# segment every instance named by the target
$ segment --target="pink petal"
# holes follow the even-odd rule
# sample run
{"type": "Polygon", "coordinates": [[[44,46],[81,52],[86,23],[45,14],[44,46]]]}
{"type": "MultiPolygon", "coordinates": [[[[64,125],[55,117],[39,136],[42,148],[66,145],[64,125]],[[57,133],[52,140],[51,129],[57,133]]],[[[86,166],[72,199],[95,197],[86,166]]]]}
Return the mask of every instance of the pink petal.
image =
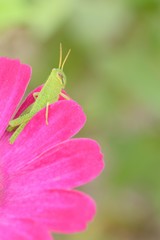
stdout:
{"type": "Polygon", "coordinates": [[[17,230],[12,228],[13,227],[7,226],[4,224],[0,223],[0,239],[5,240],[12,240],[10,239],[19,240],[25,240],[27,239],[23,237],[17,230]]]}
{"type": "Polygon", "coordinates": [[[15,169],[10,169],[10,173],[13,179],[12,183],[13,195],[17,191],[21,191],[22,195],[28,188],[34,191],[38,191],[42,189],[61,188],[65,189],[79,186],[90,181],[98,175],[103,171],[104,164],[102,160],[102,155],[100,151],[99,145],[94,141],[89,139],[73,139],[62,143],[51,149],[45,152],[38,157],[33,159],[27,163],[24,161],[24,166],[17,170],[15,169]]]}
{"type": "Polygon", "coordinates": [[[35,224],[35,223],[28,220],[22,220],[22,221],[15,219],[7,219],[7,222],[6,219],[1,219],[0,226],[0,239],[3,240],[53,240],[53,239],[46,229],[42,226],[39,226],[35,224]]]}
{"type": "Polygon", "coordinates": [[[4,58],[0,58],[0,110],[0,136],[3,136],[2,135],[8,124],[8,123],[16,109],[16,108],[24,93],[29,81],[31,73],[31,70],[29,66],[22,64],[17,60],[13,60],[9,59],[2,57],[4,58]]]}
{"type": "MultiPolygon", "coordinates": [[[[81,129],[85,122],[85,116],[83,112],[81,107],[75,102],[71,100],[65,100],[63,101],[59,101],[54,104],[50,105],[49,110],[49,125],[46,125],[45,120],[45,113],[46,109],[43,109],[34,116],[24,129],[17,139],[13,145],[9,145],[9,139],[7,138],[1,141],[1,162],[5,161],[4,162],[5,166],[13,169],[15,166],[16,170],[19,166],[24,164],[24,161],[28,162],[28,160],[32,159],[57,144],[71,137],[77,133],[81,129]]],[[[9,136],[10,134],[6,135],[9,136]]]]}
{"type": "Polygon", "coordinates": [[[83,194],[77,191],[57,190],[53,190],[42,192],[38,195],[36,193],[32,192],[28,188],[28,192],[26,195],[22,195],[20,192],[15,195],[7,196],[6,201],[6,210],[3,206],[3,214],[8,214],[6,213],[12,214],[15,216],[33,220],[40,224],[42,224],[52,230],[57,232],[70,233],[81,231],[85,229],[88,222],[92,220],[95,214],[95,205],[92,199],[86,195],[83,194]]]}

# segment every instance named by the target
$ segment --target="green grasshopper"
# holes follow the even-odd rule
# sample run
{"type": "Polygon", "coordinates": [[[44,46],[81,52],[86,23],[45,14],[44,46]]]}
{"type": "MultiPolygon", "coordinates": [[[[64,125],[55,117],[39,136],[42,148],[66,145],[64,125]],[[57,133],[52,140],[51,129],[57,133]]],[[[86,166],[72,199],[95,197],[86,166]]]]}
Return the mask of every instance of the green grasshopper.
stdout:
{"type": "Polygon", "coordinates": [[[58,101],[59,95],[60,95],[66,99],[69,100],[70,98],[60,91],[65,88],[66,82],[66,77],[63,71],[63,68],[66,61],[69,55],[71,50],[69,50],[63,62],[62,61],[62,46],[60,43],[60,52],[59,67],[57,68],[53,68],[50,75],[49,76],[42,89],[40,92],[35,92],[33,95],[35,102],[28,107],[19,117],[10,121],[8,126],[7,131],[12,131],[16,128],[15,132],[12,135],[9,140],[10,144],[13,144],[26,125],[32,118],[33,116],[43,108],[46,107],[46,114],[45,112],[46,123],[48,126],[48,119],[49,105],[54,103],[58,101]]]}

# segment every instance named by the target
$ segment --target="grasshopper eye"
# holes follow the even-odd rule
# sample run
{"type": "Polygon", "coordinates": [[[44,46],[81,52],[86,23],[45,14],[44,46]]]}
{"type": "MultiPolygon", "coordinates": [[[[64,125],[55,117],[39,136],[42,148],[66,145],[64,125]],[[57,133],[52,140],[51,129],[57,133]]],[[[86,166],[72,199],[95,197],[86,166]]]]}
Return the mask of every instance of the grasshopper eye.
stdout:
{"type": "Polygon", "coordinates": [[[58,72],[58,74],[57,74],[63,85],[65,84],[64,81],[64,77],[62,73],[58,72]]]}

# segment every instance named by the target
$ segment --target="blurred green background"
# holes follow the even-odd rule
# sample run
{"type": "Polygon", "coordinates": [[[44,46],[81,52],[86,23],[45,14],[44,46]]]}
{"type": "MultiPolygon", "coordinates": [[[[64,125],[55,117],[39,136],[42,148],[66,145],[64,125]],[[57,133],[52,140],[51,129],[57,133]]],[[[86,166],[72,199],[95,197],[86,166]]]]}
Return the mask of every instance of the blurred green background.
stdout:
{"type": "Polygon", "coordinates": [[[85,240],[160,240],[160,173],[160,60],[160,0],[49,0],[0,0],[0,55],[4,55],[9,57],[20,58],[22,62],[30,64],[33,70],[32,80],[29,87],[28,92],[45,81],[52,68],[58,66],[59,54],[59,43],[62,42],[65,54],[70,47],[72,52],[65,66],[65,72],[68,77],[67,91],[71,97],[81,104],[88,118],[86,126],[78,135],[95,139],[101,144],[106,164],[105,170],[99,178],[83,187],[81,189],[91,195],[97,201],[97,216],[84,233],[69,235],[54,235],[56,239],[85,240]]]}

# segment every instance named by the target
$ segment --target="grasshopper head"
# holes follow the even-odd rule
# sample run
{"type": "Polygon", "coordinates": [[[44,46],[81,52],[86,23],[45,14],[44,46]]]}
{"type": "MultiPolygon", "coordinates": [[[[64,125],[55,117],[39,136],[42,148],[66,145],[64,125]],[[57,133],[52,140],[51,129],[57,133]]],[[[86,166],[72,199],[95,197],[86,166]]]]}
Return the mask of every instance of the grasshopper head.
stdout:
{"type": "Polygon", "coordinates": [[[57,80],[58,78],[61,83],[62,87],[63,90],[65,88],[66,82],[66,77],[63,71],[63,68],[66,61],[69,55],[71,50],[69,50],[62,63],[62,45],[60,42],[60,52],[59,67],[57,69],[53,69],[57,72],[56,73],[57,80]]]}
{"type": "Polygon", "coordinates": [[[56,74],[56,76],[58,80],[59,80],[62,87],[62,89],[64,89],[66,84],[66,77],[63,71],[61,70],[63,69],[58,69],[60,68],[56,69],[55,68],[56,74]]]}

